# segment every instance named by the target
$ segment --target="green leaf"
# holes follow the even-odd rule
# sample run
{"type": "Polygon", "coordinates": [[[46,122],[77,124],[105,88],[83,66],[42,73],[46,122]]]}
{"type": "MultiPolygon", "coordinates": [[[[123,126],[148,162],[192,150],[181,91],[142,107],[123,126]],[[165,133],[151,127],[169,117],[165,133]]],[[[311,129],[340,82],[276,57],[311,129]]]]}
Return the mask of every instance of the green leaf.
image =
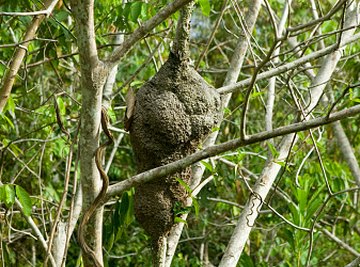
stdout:
{"type": "Polygon", "coordinates": [[[10,113],[14,113],[15,109],[15,103],[13,98],[11,94],[7,102],[7,106],[6,108],[10,113]]]}
{"type": "Polygon", "coordinates": [[[299,204],[299,211],[301,212],[305,212],[307,208],[308,195],[308,191],[306,189],[302,189],[298,188],[297,191],[297,196],[299,204]]]}
{"type": "Polygon", "coordinates": [[[296,204],[291,203],[289,204],[289,208],[290,210],[292,215],[293,221],[295,224],[300,225],[300,221],[301,221],[300,217],[300,213],[298,207],[294,205],[296,204]]]}
{"type": "Polygon", "coordinates": [[[15,195],[14,186],[11,184],[5,184],[4,187],[5,197],[4,202],[7,208],[9,208],[14,204],[15,200],[15,195]]]}
{"type": "Polygon", "coordinates": [[[285,167],[286,166],[286,162],[282,161],[276,161],[274,162],[282,167],[285,167]]]}
{"type": "Polygon", "coordinates": [[[147,17],[149,5],[148,3],[143,3],[142,5],[141,12],[141,16],[145,18],[147,17]]]}
{"type": "Polygon", "coordinates": [[[134,219],[134,207],[133,198],[133,194],[129,193],[128,194],[129,204],[128,209],[126,214],[125,223],[126,226],[130,225],[134,219]]]}
{"type": "Polygon", "coordinates": [[[112,224],[113,230],[111,231],[115,232],[119,229],[121,225],[120,222],[120,214],[121,202],[122,201],[118,200],[115,206],[115,210],[113,214],[112,224]]]}
{"type": "Polygon", "coordinates": [[[253,99],[264,94],[263,92],[258,92],[256,91],[251,94],[251,98],[253,98],[253,99]]]}
{"type": "Polygon", "coordinates": [[[270,142],[266,142],[269,149],[273,157],[276,158],[279,156],[279,153],[274,145],[270,142]]]}
{"type": "Polygon", "coordinates": [[[201,164],[205,166],[204,167],[212,173],[213,173],[214,169],[213,171],[213,167],[209,162],[205,161],[201,161],[201,164]]]}
{"type": "Polygon", "coordinates": [[[58,104],[59,110],[61,115],[65,115],[66,113],[66,109],[63,101],[61,97],[58,97],[56,100],[58,104]]]}
{"type": "Polygon", "coordinates": [[[211,130],[211,132],[215,132],[220,130],[220,127],[213,127],[211,130]]]}
{"type": "Polygon", "coordinates": [[[0,203],[5,201],[5,189],[3,184],[1,187],[0,185],[0,203]]]}
{"type": "Polygon", "coordinates": [[[30,216],[31,215],[32,207],[32,202],[30,196],[26,190],[20,186],[18,185],[16,185],[16,195],[21,205],[22,205],[23,211],[26,216],[30,216]]]}
{"type": "Polygon", "coordinates": [[[202,13],[206,16],[209,16],[210,14],[211,9],[209,0],[201,0],[197,1],[199,2],[202,13]]]}
{"type": "Polygon", "coordinates": [[[113,232],[116,233],[114,242],[116,242],[122,235],[127,226],[131,223],[132,219],[131,213],[132,209],[132,202],[130,197],[129,196],[128,192],[124,192],[122,196],[121,201],[117,203],[113,218],[114,226],[113,232]]]}
{"type": "Polygon", "coordinates": [[[12,152],[17,156],[21,154],[23,154],[23,150],[21,150],[18,146],[14,144],[10,144],[9,146],[9,150],[10,148],[12,152]]]}
{"type": "Polygon", "coordinates": [[[137,22],[137,20],[140,14],[141,14],[142,4],[144,3],[140,2],[134,2],[131,4],[130,11],[130,20],[134,22],[137,22]]]}
{"type": "Polygon", "coordinates": [[[13,129],[15,128],[13,123],[5,114],[1,113],[0,114],[0,123],[2,118],[8,125],[9,123],[9,126],[13,129]]]}
{"type": "Polygon", "coordinates": [[[179,178],[176,178],[176,179],[179,183],[179,184],[183,186],[188,193],[191,193],[192,191],[189,186],[186,182],[179,178]]]}
{"type": "Polygon", "coordinates": [[[240,256],[240,260],[241,266],[253,267],[255,266],[253,261],[252,260],[250,256],[245,253],[242,253],[241,258],[240,256]]]}
{"type": "Polygon", "coordinates": [[[135,81],[131,82],[130,87],[139,88],[144,84],[144,82],[139,80],[133,80],[135,81]]]}
{"type": "Polygon", "coordinates": [[[115,123],[116,121],[116,115],[113,108],[111,107],[110,107],[107,112],[108,112],[108,115],[111,122],[115,123]]]}
{"type": "Polygon", "coordinates": [[[192,201],[194,208],[196,218],[199,218],[199,204],[196,198],[194,197],[192,197],[192,201]]]}
{"type": "Polygon", "coordinates": [[[231,115],[232,112],[229,108],[225,107],[223,109],[224,115],[231,115]]]}
{"type": "Polygon", "coordinates": [[[293,250],[295,250],[295,242],[293,234],[293,232],[286,228],[280,233],[280,236],[286,240],[290,245],[293,250]]]}
{"type": "Polygon", "coordinates": [[[306,210],[306,220],[310,220],[311,218],[318,209],[319,209],[323,202],[323,200],[320,196],[319,198],[314,199],[314,201],[309,204],[307,209],[306,210]]]}
{"type": "MultiPolygon", "coordinates": [[[[309,203],[313,202],[314,200],[318,199],[319,194],[320,194],[325,187],[325,184],[323,184],[315,191],[317,192],[313,193],[309,201],[309,203]]],[[[319,198],[322,199],[322,197],[319,198]]]]}
{"type": "Polygon", "coordinates": [[[124,226],[127,212],[128,212],[129,206],[129,197],[127,192],[124,192],[124,193],[121,200],[119,212],[120,212],[119,217],[120,215],[120,222],[119,226],[124,226]]]}
{"type": "Polygon", "coordinates": [[[179,217],[175,217],[174,220],[175,223],[185,223],[183,224],[187,225],[187,221],[179,217]]]}
{"type": "Polygon", "coordinates": [[[60,10],[58,13],[57,11],[55,15],[56,17],[59,22],[63,22],[66,21],[66,20],[69,16],[69,14],[67,10],[60,10]]]}

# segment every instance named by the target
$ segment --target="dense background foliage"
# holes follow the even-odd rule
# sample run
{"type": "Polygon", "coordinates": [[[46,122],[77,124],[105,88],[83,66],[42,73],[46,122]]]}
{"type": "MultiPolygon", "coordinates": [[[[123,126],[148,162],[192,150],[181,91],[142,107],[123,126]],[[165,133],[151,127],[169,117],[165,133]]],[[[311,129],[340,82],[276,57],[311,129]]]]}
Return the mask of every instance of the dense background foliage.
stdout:
{"type": "MultiPolygon", "coordinates": [[[[36,39],[31,42],[4,112],[0,114],[0,180],[3,185],[0,191],[0,211],[1,261],[4,266],[41,266],[44,253],[15,202],[15,195],[23,206],[23,212],[30,215],[47,238],[64,190],[64,182],[69,171],[70,181],[63,213],[63,221],[69,215],[78,169],[78,133],[81,96],[78,90],[79,80],[79,63],[75,41],[73,20],[67,1],[60,1],[51,16],[41,24],[36,39]],[[71,154],[73,158],[69,166],[67,162],[71,154]]],[[[326,126],[298,134],[300,139],[294,146],[286,161],[281,163],[283,167],[270,194],[266,200],[271,207],[264,205],[238,266],[304,266],[312,245],[311,264],[315,266],[342,266],[360,255],[360,235],[358,190],[331,195],[329,189],[334,193],[356,187],[355,181],[335,141],[332,127],[326,126]],[[334,236],[349,245],[354,251],[342,247],[334,241],[334,236]],[[312,229],[310,233],[295,228],[289,221],[297,226],[312,229]]],[[[218,265],[237,219],[251,192],[249,188],[254,184],[264,167],[269,155],[276,156],[279,138],[275,138],[273,146],[270,142],[255,144],[220,155],[207,162],[204,178],[213,177],[196,198],[175,256],[172,266],[198,266],[207,262],[218,265]]],[[[154,75],[168,56],[178,14],[175,14],[136,44],[119,65],[112,97],[110,112],[113,132],[119,143],[108,174],[112,183],[128,178],[137,173],[128,135],[124,130],[125,95],[129,87],[137,89],[154,75]]],[[[191,42],[191,57],[200,74],[216,88],[222,85],[241,28],[237,8],[246,11],[247,3],[243,1],[228,1],[222,20],[209,47],[207,41],[223,7],[223,1],[202,1],[197,2],[192,19],[191,42]]],[[[104,255],[108,266],[149,266],[151,262],[150,240],[135,220],[133,212],[133,189],[110,201],[105,207],[104,234],[104,255]]],[[[168,1],[132,1],[124,5],[118,0],[104,0],[95,2],[96,34],[100,56],[104,57],[114,49],[116,35],[122,33],[125,37],[145,21],[157,13],[168,1]]],[[[359,42],[347,46],[342,59],[325,92],[329,98],[339,99],[338,110],[355,105],[360,100],[358,87],[350,88],[343,97],[347,85],[359,82],[360,46],[359,42]]],[[[299,97],[308,97],[311,80],[304,71],[295,70],[278,77],[273,123],[274,127],[293,123],[299,114],[288,88],[293,83],[299,97]]],[[[245,60],[239,80],[251,77],[255,67],[264,58],[274,41],[272,22],[266,9],[262,7],[251,40],[251,47],[245,60]]],[[[2,16],[0,18],[1,31],[0,54],[0,77],[3,77],[16,47],[20,47],[24,33],[31,22],[32,16],[2,16]]],[[[229,106],[224,109],[224,120],[220,127],[219,143],[238,137],[244,94],[239,92],[233,95],[229,106]]],[[[264,119],[268,80],[256,82],[251,98],[248,127],[249,134],[265,130],[264,119]]],[[[317,30],[323,33],[323,44],[327,46],[336,43],[337,35],[333,32],[340,28],[342,14],[340,10],[329,20],[323,22],[317,30]]],[[[313,20],[309,1],[293,1],[289,27],[313,20]]],[[[42,10],[42,5],[38,0],[1,1],[0,10],[15,12],[42,10]]],[[[341,121],[357,157],[360,151],[359,116],[341,121]]],[[[303,53],[310,53],[318,49],[319,41],[311,43],[312,33],[311,28],[296,36],[303,53]]],[[[72,237],[68,253],[67,266],[80,265],[80,250],[75,237],[72,237]]],[[[290,61],[296,56],[286,41],[281,44],[280,65],[290,61]]],[[[270,0],[269,4],[277,16],[281,17],[284,1],[270,0]]],[[[325,14],[335,4],[330,1],[318,1],[319,9],[325,14]]],[[[323,102],[314,111],[314,115],[325,115],[329,106],[323,102]]],[[[311,62],[315,72],[322,61],[318,59],[311,62]]],[[[274,67],[269,61],[262,70],[274,67]]],[[[106,158],[110,157],[111,147],[106,158]]]]}

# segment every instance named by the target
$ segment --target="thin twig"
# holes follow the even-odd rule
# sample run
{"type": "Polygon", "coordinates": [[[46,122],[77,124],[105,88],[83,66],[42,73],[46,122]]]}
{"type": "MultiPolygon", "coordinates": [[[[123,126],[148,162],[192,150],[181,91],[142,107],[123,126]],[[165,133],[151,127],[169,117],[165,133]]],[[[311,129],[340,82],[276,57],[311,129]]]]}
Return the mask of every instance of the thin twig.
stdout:
{"type": "MultiPolygon", "coordinates": [[[[333,52],[338,48],[337,43],[328,47],[302,57],[294,61],[264,72],[260,74],[256,77],[256,81],[267,79],[285,72],[310,61],[324,56],[333,52]]],[[[222,88],[217,89],[219,93],[224,94],[231,92],[235,92],[240,90],[244,88],[250,84],[253,78],[249,78],[235,84],[221,87],[222,88]]],[[[341,47],[357,41],[360,37],[360,32],[350,37],[345,40],[341,45],[341,47]]]]}
{"type": "Polygon", "coordinates": [[[223,0],[223,5],[222,5],[220,13],[216,21],[212,31],[208,40],[205,46],[205,47],[199,57],[196,64],[195,65],[195,69],[198,70],[200,64],[203,58],[208,51],[209,47],[212,42],[214,38],[221,21],[226,9],[228,0],[223,0]]]}
{"type": "Polygon", "coordinates": [[[162,9],[153,17],[147,21],[127,38],[122,45],[115,49],[111,56],[106,59],[105,61],[109,68],[117,64],[121,59],[133,46],[137,42],[158,25],[172,14],[185,5],[191,2],[193,0],[175,0],[162,9]]]}
{"type": "Polygon", "coordinates": [[[44,15],[47,17],[49,17],[56,5],[58,1],[59,0],[53,0],[50,4],[46,3],[45,6],[46,9],[45,10],[29,12],[0,12],[0,16],[37,16],[44,15]]]}

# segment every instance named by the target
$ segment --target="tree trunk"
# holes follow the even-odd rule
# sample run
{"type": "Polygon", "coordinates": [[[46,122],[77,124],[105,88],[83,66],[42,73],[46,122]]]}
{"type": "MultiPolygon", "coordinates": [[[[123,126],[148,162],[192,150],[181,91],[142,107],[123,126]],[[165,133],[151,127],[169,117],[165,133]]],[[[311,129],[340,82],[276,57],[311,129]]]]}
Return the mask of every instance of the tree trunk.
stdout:
{"type": "MultiPolygon", "coordinates": [[[[80,150],[80,160],[81,182],[83,194],[83,211],[87,210],[98,194],[102,186],[100,175],[95,163],[95,152],[98,147],[99,139],[101,112],[102,92],[108,73],[108,71],[104,64],[98,60],[97,50],[95,40],[93,9],[93,0],[82,1],[74,0],[71,3],[76,23],[75,31],[76,33],[80,59],[81,77],[81,85],[80,83],[82,98],[81,121],[80,150]]],[[[96,258],[99,263],[103,263],[102,252],[102,229],[103,209],[99,208],[95,212],[89,222],[85,227],[83,234],[86,242],[95,254],[96,258]]],[[[92,266],[93,262],[90,256],[83,253],[83,258],[85,266],[92,266]]]]}

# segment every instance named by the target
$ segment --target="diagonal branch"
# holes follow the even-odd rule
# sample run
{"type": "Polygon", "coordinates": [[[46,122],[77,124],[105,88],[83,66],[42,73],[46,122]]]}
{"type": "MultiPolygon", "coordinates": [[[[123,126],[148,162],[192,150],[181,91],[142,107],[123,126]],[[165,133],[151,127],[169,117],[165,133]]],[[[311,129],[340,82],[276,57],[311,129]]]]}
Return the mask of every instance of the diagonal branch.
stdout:
{"type": "Polygon", "coordinates": [[[193,0],[176,0],[162,9],[153,17],[147,21],[126,39],[121,46],[114,50],[110,57],[105,60],[109,68],[115,66],[128,51],[132,48],[135,43],[144,37],[153,29],[175,12],[185,5],[191,2],[193,0]]]}
{"type": "Polygon", "coordinates": [[[358,257],[353,261],[346,265],[345,267],[356,267],[360,265],[360,256],[358,257]]]}
{"type": "MultiPolygon", "coordinates": [[[[16,199],[15,198],[15,202],[20,208],[20,210],[25,219],[30,226],[31,228],[34,232],[36,236],[39,240],[45,251],[49,250],[48,249],[48,247],[43,235],[32,218],[31,216],[27,216],[23,213],[23,209],[21,203],[16,199]]],[[[49,256],[52,266],[56,267],[56,262],[50,252],[49,255],[49,256]]]]}
{"type": "Polygon", "coordinates": [[[16,50],[9,68],[6,72],[4,76],[4,81],[2,86],[0,89],[0,112],[2,112],[4,108],[11,93],[12,88],[14,84],[16,76],[27,52],[27,49],[29,45],[31,40],[33,40],[38,29],[40,25],[44,18],[50,14],[58,0],[47,0],[45,3],[45,7],[47,11],[46,15],[41,15],[34,17],[31,23],[27,29],[24,39],[22,43],[16,50]]]}
{"type": "MultiPolygon", "coordinates": [[[[333,45],[310,54],[286,64],[262,73],[257,76],[255,82],[261,80],[270,78],[277,75],[281,74],[308,62],[315,59],[322,57],[335,51],[339,48],[339,44],[333,44],[333,45]]],[[[251,77],[242,81],[232,85],[224,86],[218,89],[218,92],[222,94],[226,94],[226,93],[239,91],[247,86],[251,83],[251,77]]],[[[360,38],[360,32],[343,41],[340,45],[340,48],[345,46],[351,43],[358,41],[360,38]]]]}
{"type": "Polygon", "coordinates": [[[318,229],[322,232],[328,237],[340,246],[344,248],[344,249],[348,251],[357,257],[360,257],[360,253],[349,245],[343,241],[335,235],[327,230],[324,226],[318,225],[317,224],[318,229]]]}
{"type": "Polygon", "coordinates": [[[360,114],[360,105],[355,105],[353,107],[332,113],[329,117],[327,116],[317,118],[306,121],[294,123],[286,126],[279,127],[272,131],[265,131],[248,136],[245,140],[238,138],[221,144],[208,147],[182,159],[147,171],[134,176],[128,179],[112,185],[108,188],[107,198],[119,195],[123,192],[133,187],[157,178],[163,177],[172,173],[174,173],[186,167],[199,161],[225,152],[231,150],[248,145],[261,142],[275,137],[282,136],[314,128],[347,118],[360,114]]]}

